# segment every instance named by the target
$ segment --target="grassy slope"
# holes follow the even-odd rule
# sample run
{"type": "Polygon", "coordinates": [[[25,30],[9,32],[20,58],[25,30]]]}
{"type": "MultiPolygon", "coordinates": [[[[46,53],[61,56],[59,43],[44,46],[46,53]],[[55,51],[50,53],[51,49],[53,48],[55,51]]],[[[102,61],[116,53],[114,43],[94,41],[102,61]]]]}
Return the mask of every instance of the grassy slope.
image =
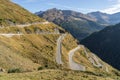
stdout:
{"type": "MultiPolygon", "coordinates": [[[[18,68],[22,70],[23,71],[36,71],[32,73],[30,73],[18,74],[11,74],[9,75],[5,74],[1,75],[1,77],[0,78],[4,80],[11,79],[9,80],[19,79],[23,78],[23,80],[29,79],[32,80],[40,79],[40,75],[39,75],[40,73],[42,78],[43,77],[43,79],[52,79],[59,75],[62,77],[63,76],[59,74],[65,74],[65,76],[68,69],[69,69],[68,64],[69,66],[68,59],[68,52],[72,49],[76,47],[77,47],[77,41],[78,40],[74,39],[68,32],[64,39],[62,45],[62,57],[63,57],[62,59],[64,63],[64,65],[62,66],[57,64],[55,60],[56,50],[56,42],[58,38],[61,35],[57,34],[44,34],[46,35],[40,34],[35,34],[34,29],[37,27],[32,26],[28,27],[25,28],[28,28],[33,33],[29,34],[25,34],[27,33],[24,28],[19,28],[15,27],[20,30],[21,30],[22,34],[24,31],[25,35],[18,36],[14,36],[9,38],[8,37],[0,36],[0,56],[1,54],[0,61],[1,67],[5,69],[7,71],[10,69],[18,68]],[[44,69],[53,69],[55,70],[49,71],[43,70],[43,72],[36,72],[38,67],[40,67],[40,66],[44,69]],[[50,75],[47,75],[50,77],[43,76],[45,75],[49,73],[50,72],[50,75]],[[64,70],[56,70],[56,69],[60,69],[62,68],[64,70]],[[35,79],[33,75],[37,76],[35,77],[35,79]],[[56,75],[54,76],[49,76],[51,75],[56,75]]],[[[94,78],[103,79],[104,75],[111,75],[115,76],[113,72],[108,73],[104,72],[104,71],[94,67],[89,63],[87,59],[85,59],[85,56],[81,55],[81,51],[78,51],[76,55],[74,55],[78,57],[74,60],[76,61],[76,59],[78,63],[81,63],[81,60],[85,62],[83,63],[88,67],[89,67],[88,71],[90,71],[94,73],[94,75],[92,75],[88,73],[80,73],[69,71],[73,73],[71,74],[67,74],[66,78],[64,75],[64,77],[65,79],[74,78],[78,79],[79,77],[76,75],[87,76],[89,80],[89,78],[93,79],[94,78]],[[102,77],[98,76],[97,75],[96,77],[97,73],[104,74],[102,77]],[[70,77],[70,75],[72,75],[75,77],[70,77]]],[[[1,31],[5,31],[4,33],[8,33],[7,30],[16,33],[17,30],[12,27],[11,27],[8,29],[6,28],[3,30],[5,28],[1,28],[2,30],[0,30],[1,31]]],[[[44,27],[43,31],[46,30],[47,24],[43,24],[45,25],[37,25],[38,28],[40,28],[44,27]]],[[[55,29],[53,28],[57,25],[48,24],[48,26],[51,26],[50,29],[55,29]]],[[[113,67],[112,70],[114,70],[113,67]]],[[[82,50],[84,50],[83,48],[82,50]]],[[[84,80],[84,77],[83,78],[84,80]]]]}
{"type": "MultiPolygon", "coordinates": [[[[23,56],[24,58],[28,58],[34,62],[32,63],[38,63],[42,65],[49,64],[51,65],[55,63],[55,62],[53,63],[55,56],[52,55],[55,55],[55,49],[56,45],[55,41],[58,36],[59,35],[36,35],[32,34],[30,35],[18,36],[14,36],[14,37],[7,39],[9,38],[4,37],[0,37],[0,41],[1,45],[3,45],[5,50],[2,49],[0,50],[2,50],[1,53],[2,55],[3,53],[3,56],[7,56],[7,58],[5,58],[1,61],[4,61],[4,59],[7,63],[6,64],[12,63],[18,65],[15,63],[21,63],[18,61],[21,61],[16,59],[20,56],[23,56]],[[6,51],[6,49],[9,49],[9,52],[6,51]],[[9,58],[14,59],[10,61],[9,58]],[[11,56],[8,56],[10,55],[14,56],[11,58],[11,56]],[[13,52],[17,54],[15,54],[13,55],[13,52]],[[4,54],[9,54],[7,55],[4,54]],[[8,62],[7,60],[8,58],[8,62]]],[[[5,66],[4,63],[3,66],[5,66]]],[[[26,65],[22,66],[25,67],[25,66],[26,65]]],[[[8,67],[7,64],[6,66],[8,67]]],[[[27,62],[26,60],[25,62],[27,62]]],[[[32,66],[31,64],[30,66],[32,66]]]]}
{"type": "Polygon", "coordinates": [[[46,64],[48,67],[49,68],[56,68],[57,66],[56,62],[55,61],[56,46],[56,42],[59,36],[59,34],[35,34],[35,30],[38,29],[43,30],[41,31],[46,31],[53,32],[55,27],[57,27],[57,26],[51,23],[50,24],[46,24],[36,25],[28,27],[21,28],[19,27],[11,27],[1,28],[0,31],[2,33],[17,33],[19,30],[22,34],[23,33],[25,34],[20,36],[16,36],[10,37],[0,36],[0,50],[1,55],[0,58],[0,62],[1,66],[0,67],[4,68],[7,72],[8,69],[15,68],[19,68],[23,70],[24,71],[31,71],[35,70],[40,66],[44,67],[46,64]],[[26,29],[30,31],[31,33],[29,34],[28,35],[26,29]],[[34,65],[36,66],[31,66],[34,65]],[[36,27],[37,25],[37,29],[36,27]]]}
{"type": "Polygon", "coordinates": [[[43,31],[46,32],[44,31],[49,32],[54,32],[54,30],[56,27],[61,30],[64,30],[62,29],[56,25],[52,23],[48,23],[50,24],[40,24],[32,25],[28,27],[14,27],[16,26],[10,27],[0,28],[0,33],[13,33],[17,34],[19,31],[19,33],[28,34],[33,34],[37,32],[39,29],[39,31],[43,31]]]}
{"type": "MultiPolygon", "coordinates": [[[[29,27],[25,27],[28,28],[32,33],[30,34],[26,34],[27,33],[25,30],[25,28],[16,28],[20,30],[21,30],[22,33],[25,33],[24,35],[19,36],[15,36],[11,37],[0,36],[0,55],[1,53],[0,62],[1,66],[0,67],[4,68],[7,72],[10,69],[18,68],[22,70],[23,71],[36,71],[32,73],[30,73],[18,74],[2,74],[0,78],[4,80],[5,77],[5,80],[9,79],[12,80],[16,79],[20,80],[21,78],[21,77],[25,80],[29,79],[32,80],[40,79],[40,76],[44,78],[42,79],[48,79],[46,78],[52,79],[59,75],[62,77],[61,73],[66,75],[66,73],[69,68],[68,65],[69,65],[68,60],[68,52],[72,49],[76,47],[77,47],[77,41],[78,40],[74,39],[68,32],[64,39],[62,45],[62,57],[63,57],[62,59],[64,63],[64,65],[62,66],[57,64],[55,60],[56,56],[56,44],[57,40],[60,35],[58,34],[35,34],[34,30],[35,26],[31,26],[29,27]],[[36,72],[38,67],[42,66],[43,70],[44,68],[43,72],[36,72]],[[54,69],[53,71],[46,71],[45,69],[54,69]],[[50,72],[50,75],[47,75],[50,77],[43,76],[49,73],[50,72]],[[56,70],[56,69],[60,69],[62,68],[64,70],[56,70]],[[56,75],[54,76],[49,76],[51,75],[56,75]],[[35,75],[36,77],[32,76],[35,75]],[[43,75],[38,75],[41,74],[43,75]],[[45,71],[44,73],[44,69],[45,71]]],[[[103,79],[105,75],[112,76],[110,75],[115,76],[115,74],[114,73],[110,71],[109,73],[104,72],[104,70],[101,70],[98,68],[93,67],[87,59],[85,59],[85,56],[81,55],[81,51],[78,51],[76,55],[74,55],[78,57],[74,60],[76,61],[76,59],[78,63],[81,63],[81,60],[85,62],[83,63],[88,67],[90,68],[87,70],[92,72],[91,74],[87,73],[85,73],[83,74],[78,72],[78,73],[73,71],[72,74],[67,74],[69,76],[64,77],[65,79],[74,78],[78,79],[79,77],[76,75],[87,76],[86,80],[90,78],[92,79],[94,78],[98,78],[98,80],[103,79]],[[99,76],[95,76],[99,74],[96,73],[100,73],[99,76]],[[72,75],[75,77],[70,77],[70,75],[72,75]],[[103,75],[104,76],[100,77],[102,73],[103,75]],[[94,72],[94,75],[90,75],[93,74],[94,72]]],[[[49,28],[53,30],[56,25],[49,24],[45,24],[43,25],[37,25],[38,28],[40,28],[44,27],[43,31],[46,30],[47,25],[52,27],[49,28]]],[[[4,33],[8,33],[7,30],[16,33],[17,30],[12,27],[8,28],[10,29],[5,28],[6,29],[4,33]]],[[[3,29],[5,29],[4,28],[0,28],[3,29]]],[[[114,70],[113,67],[112,70],[114,70]]],[[[1,29],[0,31],[2,31],[1,29]]],[[[82,50],[84,50],[83,48],[82,50]]],[[[84,80],[84,77],[83,78],[84,80]]]]}
{"type": "Polygon", "coordinates": [[[43,71],[28,73],[26,73],[22,74],[24,73],[12,74],[0,74],[0,80],[119,80],[120,78],[118,77],[112,77],[114,76],[108,77],[111,75],[105,75],[97,73],[97,74],[89,72],[85,72],[73,71],[67,71],[63,70],[65,71],[57,70],[41,70],[43,71]]]}
{"type": "Polygon", "coordinates": [[[9,0],[0,0],[0,27],[2,25],[6,26],[10,24],[17,23],[15,24],[22,23],[29,23],[33,22],[44,21],[44,20],[34,15],[23,8],[22,8],[18,5],[13,3],[9,0]]]}

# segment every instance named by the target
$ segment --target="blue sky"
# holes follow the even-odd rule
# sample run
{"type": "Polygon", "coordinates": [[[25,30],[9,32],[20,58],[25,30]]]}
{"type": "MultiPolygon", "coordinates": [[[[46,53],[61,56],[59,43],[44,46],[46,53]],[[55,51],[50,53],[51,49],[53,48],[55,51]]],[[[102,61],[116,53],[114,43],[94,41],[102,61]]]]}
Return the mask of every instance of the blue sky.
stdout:
{"type": "Polygon", "coordinates": [[[111,14],[114,13],[119,12],[120,10],[120,0],[11,0],[14,2],[22,6],[31,12],[34,12],[32,13],[40,11],[44,11],[48,9],[55,8],[66,10],[72,10],[82,12],[82,13],[86,13],[90,12],[99,11],[111,14]]]}

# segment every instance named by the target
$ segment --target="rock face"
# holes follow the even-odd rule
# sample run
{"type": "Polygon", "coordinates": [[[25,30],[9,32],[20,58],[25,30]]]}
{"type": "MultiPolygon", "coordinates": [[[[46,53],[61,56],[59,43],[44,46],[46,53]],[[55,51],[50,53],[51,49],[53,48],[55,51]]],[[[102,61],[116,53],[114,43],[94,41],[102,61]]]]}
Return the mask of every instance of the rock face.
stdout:
{"type": "Polygon", "coordinates": [[[69,10],[61,10],[54,8],[52,9],[50,9],[41,13],[42,12],[38,12],[35,14],[51,22],[53,22],[58,25],[59,25],[63,28],[69,32],[76,38],[79,40],[83,39],[84,38],[92,33],[96,31],[98,31],[104,28],[104,27],[97,23],[96,24],[96,19],[84,14],[82,14],[82,13],[69,10]]]}

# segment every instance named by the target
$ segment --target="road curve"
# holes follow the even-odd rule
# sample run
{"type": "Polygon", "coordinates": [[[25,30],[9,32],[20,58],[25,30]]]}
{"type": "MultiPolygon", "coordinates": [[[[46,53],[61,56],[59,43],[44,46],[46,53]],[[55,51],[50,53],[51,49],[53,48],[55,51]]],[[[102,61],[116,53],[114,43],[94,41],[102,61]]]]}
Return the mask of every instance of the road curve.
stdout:
{"type": "Polygon", "coordinates": [[[80,50],[80,44],[79,46],[71,50],[68,55],[69,55],[69,63],[70,69],[75,70],[86,71],[86,70],[85,66],[84,66],[73,61],[73,56],[76,50],[77,51],[79,48],[80,50]]]}
{"type": "Polygon", "coordinates": [[[92,59],[93,57],[94,63],[93,61],[94,66],[98,67],[102,67],[103,66],[99,61],[95,54],[92,54],[92,59]],[[96,61],[96,65],[95,63],[96,61]]]}
{"type": "MultiPolygon", "coordinates": [[[[86,48],[84,51],[86,56],[88,59],[93,65],[94,66],[96,67],[105,69],[106,72],[109,72],[109,68],[104,64],[99,62],[99,60],[97,56],[95,54],[91,53],[91,55],[87,53],[86,48]]],[[[83,45],[79,45],[83,48],[85,48],[83,45]]]]}
{"type": "Polygon", "coordinates": [[[61,57],[62,51],[62,41],[66,35],[67,34],[63,34],[58,38],[57,43],[57,48],[56,52],[57,50],[56,55],[56,62],[59,64],[63,64],[61,57]]]}

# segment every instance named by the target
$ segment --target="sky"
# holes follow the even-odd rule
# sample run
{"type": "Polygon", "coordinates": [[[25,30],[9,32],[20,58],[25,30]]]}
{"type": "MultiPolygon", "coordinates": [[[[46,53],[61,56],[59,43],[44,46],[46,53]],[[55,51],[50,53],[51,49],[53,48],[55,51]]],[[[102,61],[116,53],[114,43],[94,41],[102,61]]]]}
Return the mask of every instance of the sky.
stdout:
{"type": "Polygon", "coordinates": [[[94,12],[96,11],[100,11],[105,13],[112,14],[118,12],[120,12],[120,0],[12,0],[13,2],[18,4],[25,8],[31,12],[34,13],[40,11],[44,11],[48,9],[55,8],[61,9],[64,10],[72,10],[84,13],[94,12]]]}

